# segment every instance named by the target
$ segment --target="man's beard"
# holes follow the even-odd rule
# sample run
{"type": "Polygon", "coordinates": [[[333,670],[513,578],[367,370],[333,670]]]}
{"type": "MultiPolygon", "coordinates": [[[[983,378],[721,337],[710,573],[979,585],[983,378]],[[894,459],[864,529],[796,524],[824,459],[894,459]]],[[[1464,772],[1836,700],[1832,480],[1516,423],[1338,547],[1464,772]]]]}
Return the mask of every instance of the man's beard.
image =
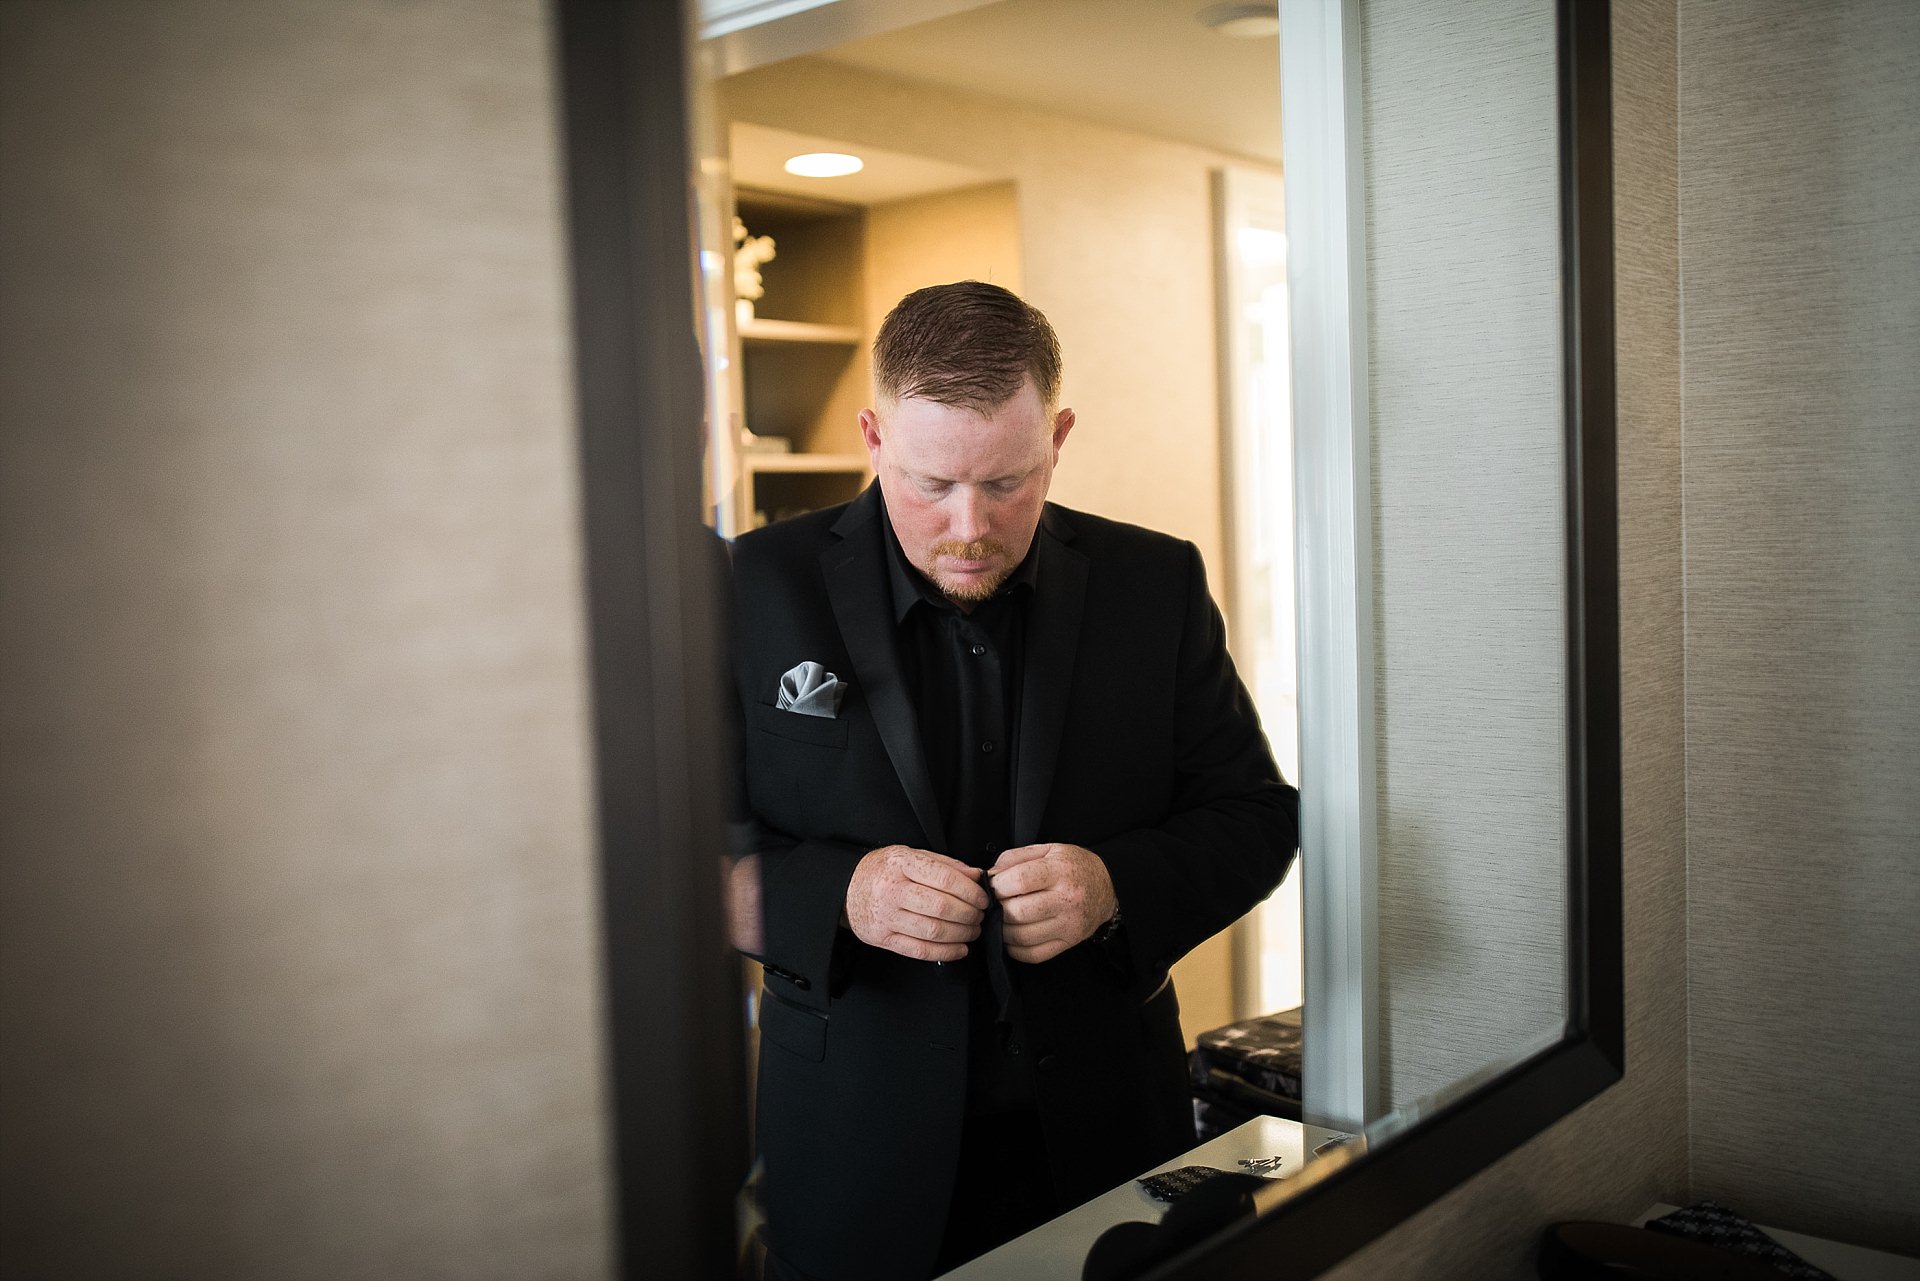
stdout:
{"type": "Polygon", "coordinates": [[[977,604],[990,598],[1004,583],[1014,567],[1005,563],[1009,558],[1005,547],[995,542],[984,540],[962,542],[949,540],[935,544],[928,553],[927,576],[943,594],[953,601],[969,604],[977,604]],[[1002,562],[1002,567],[985,576],[971,576],[956,582],[950,581],[937,569],[941,556],[970,561],[996,559],[1002,562]]]}

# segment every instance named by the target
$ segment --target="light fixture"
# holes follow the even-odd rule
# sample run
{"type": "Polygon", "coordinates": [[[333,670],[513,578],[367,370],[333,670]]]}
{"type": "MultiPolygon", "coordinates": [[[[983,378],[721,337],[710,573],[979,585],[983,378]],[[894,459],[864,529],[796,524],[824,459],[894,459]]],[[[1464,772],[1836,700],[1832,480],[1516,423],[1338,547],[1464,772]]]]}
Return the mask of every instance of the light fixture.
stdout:
{"type": "Polygon", "coordinates": [[[850,154],[830,152],[817,152],[793,156],[785,162],[784,169],[789,173],[801,177],[824,178],[844,176],[859,172],[865,165],[859,157],[850,154]]]}
{"type": "Polygon", "coordinates": [[[1228,3],[1216,4],[1198,13],[1195,18],[1203,25],[1225,36],[1247,39],[1270,37],[1278,34],[1279,24],[1277,0],[1270,3],[1228,3]]]}

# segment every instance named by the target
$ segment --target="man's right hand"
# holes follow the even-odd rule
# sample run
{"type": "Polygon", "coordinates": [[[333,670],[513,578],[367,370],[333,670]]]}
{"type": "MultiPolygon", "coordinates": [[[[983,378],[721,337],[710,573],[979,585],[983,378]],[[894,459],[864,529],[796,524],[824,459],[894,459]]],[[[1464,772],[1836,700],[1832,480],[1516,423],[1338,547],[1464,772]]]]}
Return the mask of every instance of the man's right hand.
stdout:
{"type": "Polygon", "coordinates": [[[869,852],[858,862],[848,887],[844,922],[862,942],[917,960],[956,961],[967,955],[966,943],[978,937],[990,898],[977,879],[979,871],[957,860],[927,851],[896,844],[869,852]]]}

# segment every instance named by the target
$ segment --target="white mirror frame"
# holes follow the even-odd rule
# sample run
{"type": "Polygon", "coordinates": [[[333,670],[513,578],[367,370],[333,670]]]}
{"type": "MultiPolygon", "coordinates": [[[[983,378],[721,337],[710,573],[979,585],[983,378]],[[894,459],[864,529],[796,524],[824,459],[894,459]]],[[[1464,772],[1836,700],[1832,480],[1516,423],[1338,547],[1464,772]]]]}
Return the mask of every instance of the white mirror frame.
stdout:
{"type": "Polygon", "coordinates": [[[1362,201],[1357,8],[1343,0],[1282,0],[1280,49],[1291,318],[1299,655],[1304,966],[1303,1119],[1332,1128],[1358,1130],[1379,1114],[1377,927],[1377,772],[1374,737],[1375,634],[1371,585],[1370,462],[1364,210],[1362,201]]]}

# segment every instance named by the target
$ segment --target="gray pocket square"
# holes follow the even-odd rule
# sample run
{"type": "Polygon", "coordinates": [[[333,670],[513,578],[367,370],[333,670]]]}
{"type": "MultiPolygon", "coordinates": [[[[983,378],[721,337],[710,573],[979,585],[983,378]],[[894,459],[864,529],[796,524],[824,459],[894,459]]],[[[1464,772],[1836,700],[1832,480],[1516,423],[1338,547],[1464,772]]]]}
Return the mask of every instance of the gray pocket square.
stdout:
{"type": "Polygon", "coordinates": [[[815,661],[804,661],[783,674],[775,707],[800,714],[826,718],[835,718],[848,685],[815,661]]]}

